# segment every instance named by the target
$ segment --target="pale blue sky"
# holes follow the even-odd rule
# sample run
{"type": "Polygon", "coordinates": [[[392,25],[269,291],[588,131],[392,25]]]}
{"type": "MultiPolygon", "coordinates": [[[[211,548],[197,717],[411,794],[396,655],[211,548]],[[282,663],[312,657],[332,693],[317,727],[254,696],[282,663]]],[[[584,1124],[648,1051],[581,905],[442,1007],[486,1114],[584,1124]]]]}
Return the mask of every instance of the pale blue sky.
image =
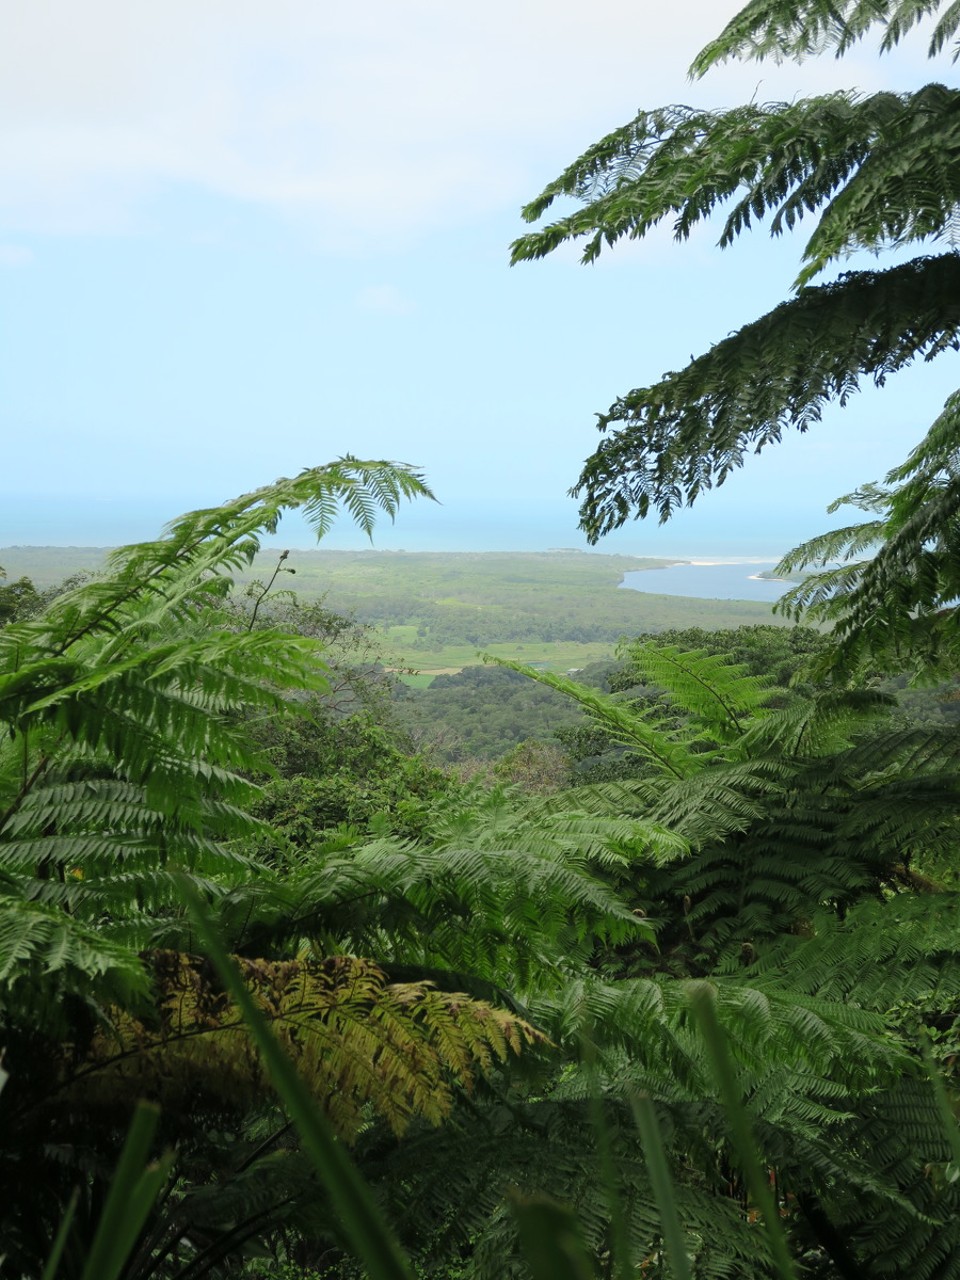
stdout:
{"type": "MultiPolygon", "coordinates": [[[[663,5],[594,0],[589,12],[564,0],[495,0],[472,8],[435,0],[370,0],[355,12],[317,0],[171,0],[150,9],[121,0],[30,0],[4,15],[0,71],[0,395],[5,459],[0,479],[0,543],[105,544],[153,535],[166,518],[342,454],[390,457],[422,465],[443,506],[407,509],[376,544],[420,550],[585,546],[567,490],[596,441],[593,415],[630,388],[653,380],[786,296],[800,246],[756,234],[721,255],[706,232],[679,248],[662,235],[581,269],[571,254],[510,270],[507,245],[523,229],[517,210],[588,144],[644,107],[680,100],[714,106],[856,84],[866,90],[950,77],[950,68],[923,60],[921,40],[882,62],[866,47],[850,59],[789,67],[735,65],[691,86],[684,68],[736,5],[696,0],[663,5]]],[[[899,461],[960,379],[950,355],[828,415],[821,427],[770,452],[662,530],[645,521],[606,539],[599,549],[637,553],[774,554],[824,527],[826,502],[899,461]]],[[[326,545],[357,545],[345,523],[326,545]]],[[[302,545],[308,536],[292,524],[283,538],[302,545]]]]}

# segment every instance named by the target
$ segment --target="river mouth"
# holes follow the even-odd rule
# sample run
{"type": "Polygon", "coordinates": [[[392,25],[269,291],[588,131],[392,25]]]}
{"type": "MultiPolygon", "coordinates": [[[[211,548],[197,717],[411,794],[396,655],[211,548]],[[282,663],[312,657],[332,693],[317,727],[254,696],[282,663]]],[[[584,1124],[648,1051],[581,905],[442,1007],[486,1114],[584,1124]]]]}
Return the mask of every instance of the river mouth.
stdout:
{"type": "Polygon", "coordinates": [[[792,584],[786,581],[761,577],[762,573],[773,573],[777,560],[712,561],[704,559],[662,568],[626,572],[620,584],[620,588],[652,594],[680,596],[691,598],[775,603],[792,584]]]}

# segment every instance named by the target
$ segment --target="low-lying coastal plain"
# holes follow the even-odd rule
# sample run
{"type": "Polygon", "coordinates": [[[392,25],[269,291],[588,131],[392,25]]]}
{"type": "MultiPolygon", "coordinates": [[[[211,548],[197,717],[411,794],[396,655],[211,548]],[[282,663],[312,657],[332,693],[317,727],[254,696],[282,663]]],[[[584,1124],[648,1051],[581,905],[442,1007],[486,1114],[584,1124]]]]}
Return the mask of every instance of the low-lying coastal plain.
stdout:
{"type": "MultiPolygon", "coordinates": [[[[417,673],[405,678],[418,683],[477,662],[480,651],[562,672],[612,656],[619,638],[689,626],[719,629],[779,621],[769,603],[704,599],[620,589],[626,574],[682,563],[678,560],[559,549],[540,552],[415,552],[368,550],[291,549],[273,588],[274,598],[287,591],[372,626],[385,664],[417,673]]],[[[0,547],[0,562],[10,580],[26,575],[44,589],[77,572],[97,572],[108,552],[104,548],[0,547]]],[[[284,548],[280,543],[263,551],[240,579],[244,588],[269,581],[284,548]]]]}

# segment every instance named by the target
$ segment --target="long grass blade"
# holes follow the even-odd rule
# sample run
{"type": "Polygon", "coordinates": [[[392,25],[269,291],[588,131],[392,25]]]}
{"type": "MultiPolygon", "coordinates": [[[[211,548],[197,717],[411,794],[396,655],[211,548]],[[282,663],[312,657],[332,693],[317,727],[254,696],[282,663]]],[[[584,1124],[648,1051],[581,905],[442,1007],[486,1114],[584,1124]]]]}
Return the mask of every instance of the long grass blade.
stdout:
{"type": "Polygon", "coordinates": [[[921,1026],[919,1036],[922,1054],[927,1074],[931,1084],[943,1125],[944,1133],[952,1154],[954,1168],[960,1172],[960,1130],[948,1097],[942,1076],[934,1062],[928,1037],[925,1029],[921,1026]]]}
{"type": "Polygon", "coordinates": [[[186,882],[182,889],[199,939],[241,1013],[263,1059],[272,1082],[298,1132],[327,1191],[352,1249],[366,1268],[371,1280],[413,1280],[413,1274],[391,1231],[377,1209],[369,1191],[344,1148],[337,1141],[310,1094],[270,1030],[205,913],[197,895],[186,882]]]}
{"type": "Polygon", "coordinates": [[[73,1222],[79,1198],[79,1190],[74,1190],[67,1205],[55,1237],[45,1266],[41,1276],[41,1280],[54,1280],[73,1222]]]}
{"type": "Polygon", "coordinates": [[[522,1196],[515,1194],[512,1198],[512,1208],[518,1227],[521,1249],[528,1264],[533,1280],[594,1280],[595,1274],[591,1259],[582,1237],[579,1223],[573,1211],[545,1196],[522,1196]]]}
{"type": "Polygon", "coordinates": [[[117,1280],[139,1237],[147,1217],[168,1175],[170,1160],[148,1163],[148,1156],[159,1118],[159,1109],[154,1105],[141,1102],[137,1107],[116,1169],[93,1242],[80,1280],[117,1280]]]}
{"type": "Polygon", "coordinates": [[[676,1211],[673,1185],[668,1166],[661,1132],[652,1100],[646,1095],[631,1095],[631,1104],[641,1138],[648,1172],[660,1217],[663,1242],[674,1280],[692,1280],[692,1274],[682,1229],[676,1211]]]}
{"type": "Polygon", "coordinates": [[[610,1220],[611,1246],[613,1265],[612,1272],[616,1280],[631,1280],[634,1276],[630,1227],[627,1215],[619,1189],[608,1120],[605,1115],[595,1060],[596,1054],[592,1043],[585,1036],[581,1042],[588,1087],[588,1101],[603,1189],[610,1220]]]}
{"type": "Polygon", "coordinates": [[[797,1280],[777,1210],[777,1206],[761,1165],[748,1114],[743,1104],[740,1087],[725,1035],[717,1017],[712,989],[702,983],[692,996],[693,1012],[701,1030],[713,1074],[730,1127],[734,1145],[751,1197],[761,1214],[774,1265],[782,1280],[797,1280]]]}

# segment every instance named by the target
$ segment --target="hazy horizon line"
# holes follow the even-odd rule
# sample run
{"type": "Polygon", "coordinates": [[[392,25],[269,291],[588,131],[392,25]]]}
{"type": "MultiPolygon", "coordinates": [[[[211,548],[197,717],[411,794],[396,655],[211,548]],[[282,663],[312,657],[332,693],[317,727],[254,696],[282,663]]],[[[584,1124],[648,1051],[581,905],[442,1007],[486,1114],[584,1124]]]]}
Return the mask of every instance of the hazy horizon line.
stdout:
{"type": "MultiPolygon", "coordinates": [[[[422,555],[532,555],[555,554],[602,555],[613,558],[663,560],[703,567],[744,564],[778,563],[785,553],[760,553],[702,556],[692,552],[607,550],[597,547],[561,547],[557,546],[504,548],[477,546],[452,549],[448,546],[401,548],[376,546],[334,547],[320,545],[300,546],[279,540],[261,545],[261,555],[276,550],[286,550],[298,554],[337,554],[422,555]]],[[[0,546],[0,554],[5,551],[32,551],[57,550],[109,552],[150,539],[144,539],[129,543],[102,543],[64,542],[8,543],[0,546]]]]}

